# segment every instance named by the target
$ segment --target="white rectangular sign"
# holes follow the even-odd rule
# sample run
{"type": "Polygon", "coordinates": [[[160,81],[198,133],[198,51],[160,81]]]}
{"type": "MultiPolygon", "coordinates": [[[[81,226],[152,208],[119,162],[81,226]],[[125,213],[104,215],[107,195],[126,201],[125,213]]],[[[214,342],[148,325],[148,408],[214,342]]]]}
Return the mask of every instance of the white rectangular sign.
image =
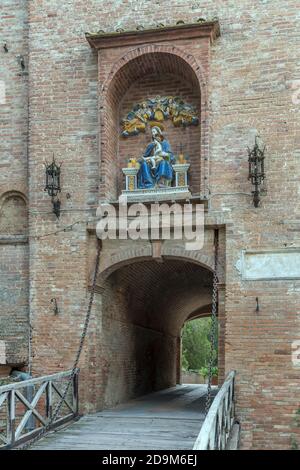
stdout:
{"type": "Polygon", "coordinates": [[[300,248],[297,249],[292,249],[273,251],[244,251],[237,267],[240,271],[244,280],[261,280],[300,279],[300,248]]]}
{"type": "Polygon", "coordinates": [[[0,104],[5,104],[6,102],[6,95],[5,82],[2,80],[0,80],[0,104]]]}
{"type": "Polygon", "coordinates": [[[0,364],[6,364],[6,346],[5,341],[1,340],[0,341],[0,364]]]}

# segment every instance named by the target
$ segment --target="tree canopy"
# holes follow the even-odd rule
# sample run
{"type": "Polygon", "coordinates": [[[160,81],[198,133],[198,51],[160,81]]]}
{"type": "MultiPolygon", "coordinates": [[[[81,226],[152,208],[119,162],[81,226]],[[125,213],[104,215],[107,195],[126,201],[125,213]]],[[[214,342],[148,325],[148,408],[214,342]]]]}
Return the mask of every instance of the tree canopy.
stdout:
{"type": "MultiPolygon", "coordinates": [[[[210,338],[211,318],[203,318],[189,321],[184,326],[182,332],[182,368],[185,370],[199,370],[203,367],[207,367],[209,363],[210,351],[210,338]]],[[[217,349],[214,352],[214,365],[217,365],[217,349]]]]}

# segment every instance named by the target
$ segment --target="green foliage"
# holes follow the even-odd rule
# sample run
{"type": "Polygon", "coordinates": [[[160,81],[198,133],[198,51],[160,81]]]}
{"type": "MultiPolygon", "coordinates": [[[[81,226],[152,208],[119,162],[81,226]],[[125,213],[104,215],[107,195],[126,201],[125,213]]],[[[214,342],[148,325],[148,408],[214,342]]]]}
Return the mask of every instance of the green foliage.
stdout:
{"type": "Polygon", "coordinates": [[[189,367],[188,361],[185,354],[183,352],[182,357],[182,369],[185,371],[187,371],[189,367]]]}
{"type": "MultiPolygon", "coordinates": [[[[209,368],[207,367],[201,367],[199,372],[201,376],[205,379],[208,377],[209,372],[209,368]]],[[[218,375],[218,367],[214,366],[213,368],[212,366],[212,377],[217,377],[218,375]]]]}
{"type": "Polygon", "coordinates": [[[295,421],[295,425],[298,427],[300,427],[300,407],[296,410],[294,420],[295,421]]]}
{"type": "Polygon", "coordinates": [[[291,450],[299,450],[299,447],[296,439],[293,435],[291,438],[291,450]]]}
{"type": "MultiPolygon", "coordinates": [[[[210,341],[209,339],[211,323],[211,318],[204,318],[190,321],[184,325],[182,335],[182,366],[184,370],[196,370],[198,371],[202,368],[207,368],[209,363],[210,353],[210,341]]],[[[217,350],[213,351],[214,359],[214,366],[217,366],[217,350]]]]}
{"type": "Polygon", "coordinates": [[[205,379],[207,378],[208,374],[208,367],[201,367],[199,373],[200,371],[200,375],[205,379]]]}
{"type": "MultiPolygon", "coordinates": [[[[291,450],[299,450],[299,441],[298,443],[296,434],[292,434],[291,437],[291,450]]],[[[300,407],[298,407],[296,411],[293,419],[294,421],[293,425],[296,427],[300,427],[300,407]]]]}

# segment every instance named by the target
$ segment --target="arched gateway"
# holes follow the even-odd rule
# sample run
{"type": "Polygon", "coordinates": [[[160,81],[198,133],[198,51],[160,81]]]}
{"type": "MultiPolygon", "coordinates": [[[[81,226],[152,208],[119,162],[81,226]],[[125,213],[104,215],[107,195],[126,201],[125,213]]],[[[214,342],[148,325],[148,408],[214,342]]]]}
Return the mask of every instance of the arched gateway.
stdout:
{"type": "Polygon", "coordinates": [[[102,282],[101,291],[98,295],[99,309],[97,316],[101,317],[101,333],[96,356],[99,363],[99,382],[103,388],[98,407],[106,407],[149,392],[173,386],[180,382],[180,335],[183,324],[195,310],[210,306],[212,291],[212,275],[211,271],[188,260],[167,257],[159,261],[150,258],[141,261],[137,258],[119,266],[107,277],[102,282]]]}
{"type": "MultiPolygon", "coordinates": [[[[100,204],[114,203],[118,217],[117,199],[121,194],[126,195],[130,204],[137,202],[149,205],[162,201],[169,207],[174,200],[182,207],[187,202],[193,207],[203,203],[203,195],[207,194],[208,172],[208,137],[209,119],[207,101],[207,88],[208,72],[205,59],[208,55],[211,41],[218,35],[218,24],[213,22],[206,26],[196,25],[186,38],[184,29],[155,34],[138,40],[134,35],[123,35],[120,43],[118,35],[86,34],[91,46],[98,51],[99,71],[99,134],[100,180],[99,194],[100,204]],[[201,37],[202,54],[193,49],[193,35],[201,37]]],[[[149,240],[103,240],[97,288],[95,314],[95,341],[89,343],[89,356],[93,358],[92,367],[88,374],[93,376],[93,387],[88,400],[93,408],[100,409],[152,391],[172,386],[180,382],[181,328],[187,319],[211,313],[211,303],[214,262],[214,225],[206,227],[204,246],[194,250],[187,250],[183,240],[166,240],[149,236],[149,240]]],[[[93,269],[95,234],[93,227],[90,238],[90,274],[93,269]]],[[[223,231],[220,268],[223,284],[224,250],[224,236],[223,231]]],[[[220,382],[223,374],[223,354],[220,358],[220,382]]],[[[174,232],[174,220],[169,219],[170,232],[174,232]]]]}

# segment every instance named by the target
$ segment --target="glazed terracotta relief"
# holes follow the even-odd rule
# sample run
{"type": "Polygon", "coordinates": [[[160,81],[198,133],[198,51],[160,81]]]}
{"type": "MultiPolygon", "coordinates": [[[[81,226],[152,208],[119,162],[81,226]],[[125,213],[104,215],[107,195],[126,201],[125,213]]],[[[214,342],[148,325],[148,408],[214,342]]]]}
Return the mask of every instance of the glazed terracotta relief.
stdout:
{"type": "Polygon", "coordinates": [[[162,97],[158,96],[154,98],[150,98],[134,106],[132,110],[121,120],[122,132],[122,136],[127,137],[137,135],[141,132],[145,132],[148,122],[152,127],[155,126],[163,128],[163,121],[169,119],[170,119],[175,127],[195,125],[199,125],[199,119],[197,115],[196,110],[193,106],[185,102],[179,97],[162,97]]]}

